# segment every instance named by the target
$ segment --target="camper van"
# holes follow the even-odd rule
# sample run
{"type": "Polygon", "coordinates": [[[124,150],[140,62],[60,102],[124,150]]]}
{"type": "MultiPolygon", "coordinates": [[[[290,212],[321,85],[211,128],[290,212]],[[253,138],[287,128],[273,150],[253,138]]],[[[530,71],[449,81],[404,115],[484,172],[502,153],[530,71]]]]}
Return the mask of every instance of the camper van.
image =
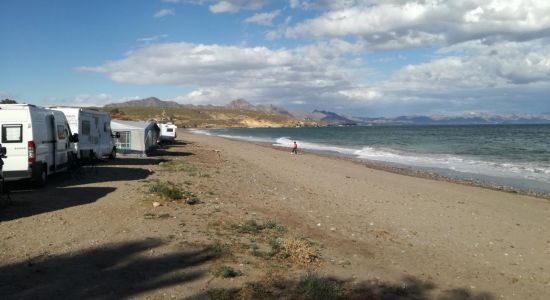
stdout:
{"type": "Polygon", "coordinates": [[[1,145],[6,148],[9,155],[4,161],[3,174],[6,181],[29,179],[33,181],[38,185],[43,185],[46,181],[48,175],[67,170],[73,158],[73,149],[72,142],[78,139],[72,135],[66,118],[62,112],[54,111],[28,104],[0,104],[1,145]]]}
{"type": "Polygon", "coordinates": [[[177,130],[177,126],[172,123],[168,123],[164,124],[159,124],[160,126],[160,142],[173,142],[177,136],[176,132],[177,130]]]}
{"type": "Polygon", "coordinates": [[[50,109],[64,113],[67,119],[72,132],[78,133],[78,143],[75,143],[75,151],[79,160],[86,160],[107,156],[113,160],[116,156],[117,150],[115,146],[111,129],[111,117],[109,113],[84,108],[64,107],[52,107],[50,109]]]}

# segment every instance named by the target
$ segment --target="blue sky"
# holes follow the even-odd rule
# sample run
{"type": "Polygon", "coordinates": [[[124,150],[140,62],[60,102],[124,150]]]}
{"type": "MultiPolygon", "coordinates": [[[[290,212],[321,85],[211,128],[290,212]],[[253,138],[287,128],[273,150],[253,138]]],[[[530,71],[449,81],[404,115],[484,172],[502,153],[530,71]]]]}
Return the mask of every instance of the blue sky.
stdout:
{"type": "Polygon", "coordinates": [[[455,114],[473,111],[496,113],[529,113],[550,112],[550,2],[533,0],[449,1],[366,0],[318,1],[218,0],[28,1],[2,0],[0,6],[0,97],[41,105],[99,105],[153,96],[182,103],[203,104],[223,104],[240,97],[257,104],[275,104],[294,110],[326,109],[354,115],[371,116],[393,116],[403,114],[455,114]]]}

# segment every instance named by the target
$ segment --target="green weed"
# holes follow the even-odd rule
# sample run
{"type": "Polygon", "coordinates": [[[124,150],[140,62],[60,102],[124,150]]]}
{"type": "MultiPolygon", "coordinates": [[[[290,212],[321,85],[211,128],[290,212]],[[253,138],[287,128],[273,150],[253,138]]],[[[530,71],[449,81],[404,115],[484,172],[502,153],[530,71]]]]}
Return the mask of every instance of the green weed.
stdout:
{"type": "Polygon", "coordinates": [[[162,197],[174,200],[182,199],[183,198],[183,194],[180,188],[171,183],[158,182],[154,182],[149,188],[149,192],[155,193],[156,194],[162,197]]]}
{"type": "Polygon", "coordinates": [[[236,288],[233,288],[229,289],[212,289],[207,292],[209,299],[214,300],[232,300],[240,298],[238,297],[241,290],[236,288]]]}
{"type": "Polygon", "coordinates": [[[220,266],[213,270],[212,273],[215,277],[230,278],[235,277],[239,275],[239,273],[237,272],[232,268],[228,266],[220,266]]]}
{"type": "Polygon", "coordinates": [[[299,294],[301,299],[334,299],[338,298],[342,296],[342,290],[340,284],[334,280],[327,278],[320,277],[313,273],[309,273],[301,278],[297,285],[296,290],[297,294],[299,294]]]}

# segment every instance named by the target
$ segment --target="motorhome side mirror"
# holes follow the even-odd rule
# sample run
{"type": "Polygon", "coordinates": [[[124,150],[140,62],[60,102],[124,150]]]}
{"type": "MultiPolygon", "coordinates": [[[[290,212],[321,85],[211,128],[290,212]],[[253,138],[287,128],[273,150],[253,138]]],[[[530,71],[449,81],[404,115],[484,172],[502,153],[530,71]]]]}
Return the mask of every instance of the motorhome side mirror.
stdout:
{"type": "Polygon", "coordinates": [[[121,137],[120,132],[116,132],[114,136],[116,137],[114,138],[118,138],[117,139],[121,137]]]}
{"type": "Polygon", "coordinates": [[[6,147],[0,147],[0,157],[5,157],[7,153],[6,147]]]}
{"type": "Polygon", "coordinates": [[[79,142],[79,135],[77,133],[73,134],[71,137],[70,135],[69,141],[73,143],[75,143],[79,142]]]}

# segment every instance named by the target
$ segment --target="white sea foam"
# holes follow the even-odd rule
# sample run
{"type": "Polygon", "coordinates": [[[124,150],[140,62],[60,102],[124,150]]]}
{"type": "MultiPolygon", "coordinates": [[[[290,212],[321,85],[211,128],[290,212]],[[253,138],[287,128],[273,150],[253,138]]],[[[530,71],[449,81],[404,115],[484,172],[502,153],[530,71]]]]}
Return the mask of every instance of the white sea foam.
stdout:
{"type": "Polygon", "coordinates": [[[190,132],[194,134],[206,135],[210,136],[212,135],[209,131],[205,130],[197,129],[189,129],[190,132]]]}
{"type": "MultiPolygon", "coordinates": [[[[505,163],[489,161],[485,161],[450,155],[426,154],[408,153],[390,149],[368,147],[364,147],[360,149],[349,148],[331,145],[327,145],[301,141],[297,141],[300,148],[308,150],[327,152],[332,152],[365,160],[394,163],[407,166],[428,168],[449,170],[464,173],[511,178],[519,178],[550,182],[550,166],[545,166],[522,163],[505,163]]],[[[276,139],[276,146],[286,147],[291,148],[294,140],[284,137],[276,139]]]]}
{"type": "Polygon", "coordinates": [[[266,138],[250,136],[229,135],[220,134],[218,136],[227,138],[234,139],[242,140],[251,142],[270,143],[272,143],[274,139],[270,138],[266,138]]]}

